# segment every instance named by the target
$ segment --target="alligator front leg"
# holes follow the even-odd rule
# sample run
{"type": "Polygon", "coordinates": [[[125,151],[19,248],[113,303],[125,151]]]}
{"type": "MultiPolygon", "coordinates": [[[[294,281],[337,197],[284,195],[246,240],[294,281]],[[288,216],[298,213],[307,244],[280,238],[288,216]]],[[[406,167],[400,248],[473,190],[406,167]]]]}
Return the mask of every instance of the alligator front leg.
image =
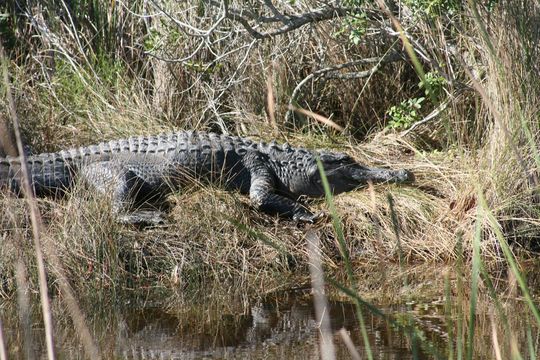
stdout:
{"type": "Polygon", "coordinates": [[[260,210],[269,214],[278,214],[285,217],[291,218],[296,221],[313,223],[320,217],[312,213],[297,202],[283,196],[267,191],[260,189],[258,183],[263,180],[256,179],[252,184],[250,188],[250,198],[253,204],[260,210]]]}
{"type": "MultiPolygon", "coordinates": [[[[118,222],[125,224],[148,225],[156,225],[165,223],[165,219],[162,212],[151,206],[152,198],[157,198],[159,195],[155,184],[148,184],[147,180],[141,175],[139,170],[136,166],[132,166],[111,161],[101,161],[85,165],[81,172],[81,176],[86,183],[103,196],[110,199],[112,203],[112,211],[118,222]]],[[[153,173],[147,165],[146,169],[149,173],[153,173]]]]}
{"type": "Polygon", "coordinates": [[[254,206],[264,212],[271,214],[277,214],[292,219],[296,221],[314,223],[320,216],[312,213],[298,202],[286,197],[275,193],[275,184],[274,177],[271,172],[265,164],[263,155],[257,152],[245,155],[244,164],[250,172],[251,178],[251,182],[249,191],[250,199],[254,206]]]}

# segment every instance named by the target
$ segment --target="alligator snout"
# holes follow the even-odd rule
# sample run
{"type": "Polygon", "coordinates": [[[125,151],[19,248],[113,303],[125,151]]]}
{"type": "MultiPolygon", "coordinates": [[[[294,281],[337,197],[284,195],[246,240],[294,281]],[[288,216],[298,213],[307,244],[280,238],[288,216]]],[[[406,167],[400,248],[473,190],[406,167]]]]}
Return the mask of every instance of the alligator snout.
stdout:
{"type": "Polygon", "coordinates": [[[413,173],[410,171],[402,169],[403,170],[398,170],[397,178],[399,182],[407,183],[411,183],[415,181],[415,178],[414,173],[413,173]]]}

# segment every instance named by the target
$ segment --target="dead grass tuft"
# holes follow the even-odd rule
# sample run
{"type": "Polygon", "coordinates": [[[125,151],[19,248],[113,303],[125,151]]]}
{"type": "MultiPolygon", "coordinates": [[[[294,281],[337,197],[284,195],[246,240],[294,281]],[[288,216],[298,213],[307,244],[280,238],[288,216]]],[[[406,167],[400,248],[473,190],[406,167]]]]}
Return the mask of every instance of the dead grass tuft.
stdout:
{"type": "MultiPolygon", "coordinates": [[[[538,241],[537,171],[540,165],[534,144],[538,136],[538,86],[527,79],[536,74],[537,34],[520,26],[538,6],[535,1],[518,11],[503,4],[489,12],[490,23],[479,23],[466,5],[451,19],[415,16],[405,4],[401,20],[414,44],[423,56],[419,65],[446,78],[439,100],[449,104],[444,111],[406,135],[388,128],[387,110],[401,101],[425,95],[409,59],[386,63],[370,76],[345,80],[342,75],[357,75],[373,66],[368,62],[323,73],[326,69],[394,51],[404,54],[386,19],[370,20],[366,35],[358,45],[349,40],[345,18],[315,23],[264,41],[255,41],[242,25],[227,18],[215,26],[221,36],[208,43],[206,36],[190,36],[195,29],[209,29],[220,13],[216,8],[195,9],[188,4],[167,2],[162,6],[182,23],[194,27],[188,31],[153,7],[149,19],[138,16],[146,11],[138,1],[98,13],[104,20],[112,11],[116,16],[105,32],[96,35],[90,23],[54,23],[54,9],[35,9],[38,22],[26,28],[24,17],[11,24],[34,40],[10,51],[10,67],[18,115],[23,121],[23,132],[36,153],[139,134],[150,134],[175,129],[211,130],[288,141],[293,145],[346,151],[367,165],[409,169],[417,176],[412,186],[377,185],[335,198],[352,258],[359,270],[364,263],[397,261],[398,255],[387,195],[394,199],[404,255],[408,263],[454,263],[461,238],[465,260],[470,258],[478,194],[482,191],[508,238],[525,247],[538,241]],[[308,118],[286,116],[290,104],[323,116],[346,130],[340,134],[308,118]],[[49,32],[31,26],[48,25],[49,32]],[[115,34],[125,34],[120,45],[115,34]],[[265,110],[270,110],[275,119],[270,121],[265,110]],[[529,54],[525,61],[514,54],[529,54]],[[71,34],[79,34],[79,44],[71,34]]],[[[116,225],[107,202],[79,189],[60,201],[40,200],[46,223],[44,238],[58,249],[74,287],[84,289],[145,286],[182,288],[208,282],[231,281],[253,289],[271,289],[306,282],[307,258],[303,227],[255,212],[243,196],[213,188],[195,187],[173,197],[174,207],[167,226],[143,230],[116,225]]],[[[7,216],[0,219],[2,295],[7,297],[13,288],[14,244],[29,242],[28,215],[21,201],[4,195],[0,207],[7,216]]],[[[340,273],[342,265],[333,229],[327,221],[317,225],[323,245],[323,259],[329,270],[340,273]]],[[[482,234],[482,253],[489,264],[498,265],[502,255],[494,235],[486,224],[482,234]]],[[[300,13],[315,5],[309,2],[290,4],[283,2],[277,5],[283,12],[300,13]]],[[[438,106],[434,101],[421,110],[423,117],[438,106]]],[[[324,201],[312,201],[308,206],[324,211],[324,201]]],[[[1,101],[0,113],[7,111],[7,102],[1,101]]]]}
{"type": "MultiPolygon", "coordinates": [[[[39,201],[46,220],[45,239],[55,247],[75,288],[83,290],[101,289],[155,287],[177,289],[195,289],[206,284],[233,284],[255,292],[266,292],[307,283],[308,257],[305,238],[306,226],[260,213],[251,207],[246,196],[211,187],[195,186],[171,197],[172,208],[165,226],[143,229],[117,224],[111,212],[109,202],[95,197],[81,186],[59,201],[45,200],[39,201]]],[[[409,186],[377,185],[335,197],[336,205],[341,218],[351,258],[358,272],[363,273],[365,269],[378,263],[398,263],[398,251],[387,198],[388,193],[393,197],[398,218],[402,248],[407,264],[453,263],[456,258],[456,244],[459,234],[463,234],[465,257],[470,255],[475,213],[475,193],[470,183],[474,177],[461,170],[463,162],[471,161],[464,155],[444,156],[411,152],[412,145],[398,141],[391,135],[377,138],[367,144],[350,147],[357,158],[371,165],[406,168],[416,173],[416,183],[409,186]],[[393,153],[403,154],[394,158],[393,153]]],[[[323,260],[330,273],[339,276],[343,269],[334,230],[328,220],[315,225],[321,236],[323,260]]],[[[19,224],[24,223],[24,207],[18,206],[19,199],[5,198],[0,202],[19,224]]],[[[29,237],[23,227],[4,221],[4,241],[9,245],[16,236],[29,237]],[[10,227],[18,230],[14,233],[7,231],[10,227]]],[[[496,262],[499,257],[493,243],[485,242],[485,257],[496,262]]],[[[327,211],[323,200],[313,200],[307,205],[314,210],[327,211]]],[[[6,270],[12,266],[9,247],[2,247],[6,270]]],[[[12,289],[14,284],[8,281],[5,286],[12,289]]]]}

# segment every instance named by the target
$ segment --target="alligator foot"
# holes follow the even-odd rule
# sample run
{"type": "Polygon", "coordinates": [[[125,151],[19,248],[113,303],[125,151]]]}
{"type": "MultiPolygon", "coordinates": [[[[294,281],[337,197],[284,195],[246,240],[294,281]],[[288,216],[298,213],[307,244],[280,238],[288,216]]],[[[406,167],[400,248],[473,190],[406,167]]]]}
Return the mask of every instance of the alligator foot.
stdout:
{"type": "Polygon", "coordinates": [[[148,210],[146,211],[142,210],[139,211],[121,214],[117,217],[118,222],[125,224],[137,225],[144,226],[152,226],[163,225],[167,222],[164,216],[161,212],[153,210],[148,210]]]}
{"type": "Polygon", "coordinates": [[[327,216],[326,215],[326,214],[322,212],[315,214],[305,211],[293,215],[293,220],[297,222],[302,222],[309,223],[313,224],[317,222],[321,219],[327,216]]]}

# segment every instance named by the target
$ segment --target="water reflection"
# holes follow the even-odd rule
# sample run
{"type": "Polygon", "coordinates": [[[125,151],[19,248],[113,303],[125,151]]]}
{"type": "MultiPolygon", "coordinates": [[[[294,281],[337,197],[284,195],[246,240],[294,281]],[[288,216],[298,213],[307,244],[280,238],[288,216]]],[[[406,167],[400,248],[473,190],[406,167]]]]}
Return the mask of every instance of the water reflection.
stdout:
{"type": "MultiPolygon", "coordinates": [[[[210,309],[201,317],[192,318],[189,314],[156,308],[139,308],[125,312],[119,327],[123,330],[118,332],[114,349],[116,357],[128,359],[193,359],[208,358],[231,359],[318,359],[318,328],[313,316],[313,306],[308,296],[287,296],[283,298],[276,298],[260,301],[250,306],[246,313],[230,313],[210,309]]],[[[366,323],[371,345],[377,359],[412,359],[411,343],[402,331],[394,331],[390,325],[378,318],[367,314],[366,323]]],[[[339,359],[350,357],[342,341],[336,334],[339,329],[344,328],[349,332],[355,344],[361,348],[360,333],[353,304],[334,301],[329,304],[329,310],[332,321],[332,329],[336,331],[335,341],[339,359]]],[[[404,310],[397,308],[387,308],[386,311],[392,312],[404,310]]],[[[435,332],[428,330],[436,339],[441,340],[435,332]]],[[[429,358],[424,354],[419,352],[419,358],[429,358]]],[[[431,326],[437,317],[431,316],[431,326]]],[[[436,322],[439,327],[442,320],[436,322]]]]}
{"type": "MultiPolygon", "coordinates": [[[[177,296],[149,305],[147,299],[128,298],[122,301],[117,297],[102,297],[89,302],[94,304],[85,308],[88,324],[106,359],[319,359],[318,331],[310,295],[306,292],[289,292],[254,301],[243,297],[228,296],[204,298],[196,297],[187,298],[177,296]]],[[[406,331],[366,312],[365,321],[372,350],[376,359],[413,359],[414,344],[406,331]]],[[[443,348],[446,341],[442,307],[433,305],[380,307],[398,323],[408,325],[413,318],[415,331],[421,331],[425,339],[443,348]]],[[[349,359],[350,355],[338,333],[339,329],[345,329],[364,358],[365,356],[354,306],[347,302],[330,301],[328,311],[330,315],[338,359],[349,359]]],[[[55,322],[55,343],[59,359],[76,359],[85,357],[62,301],[57,298],[52,302],[55,322]]],[[[10,358],[27,358],[15,304],[8,305],[0,304],[1,313],[10,358]]],[[[40,326],[39,304],[35,305],[32,317],[33,321],[31,350],[38,354],[37,358],[45,358],[44,331],[40,326]]],[[[420,350],[416,358],[421,359],[434,358],[420,350]]]]}

